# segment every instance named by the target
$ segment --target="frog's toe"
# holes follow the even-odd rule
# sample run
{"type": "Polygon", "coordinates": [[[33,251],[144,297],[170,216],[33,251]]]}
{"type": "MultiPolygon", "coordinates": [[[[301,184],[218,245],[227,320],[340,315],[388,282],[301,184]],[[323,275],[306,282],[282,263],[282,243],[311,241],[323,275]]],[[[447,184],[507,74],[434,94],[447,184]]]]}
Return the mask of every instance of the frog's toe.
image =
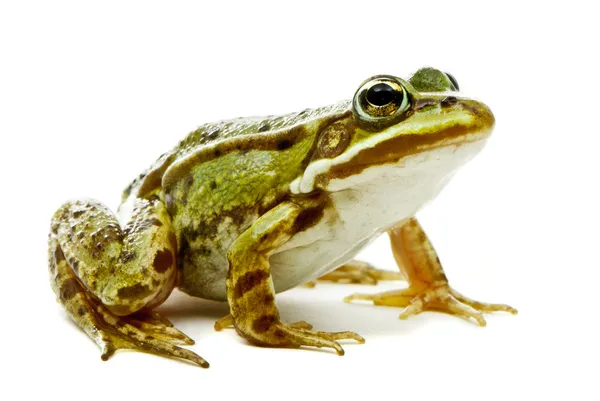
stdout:
{"type": "MultiPolygon", "coordinates": [[[[318,281],[327,281],[335,283],[364,284],[371,285],[375,285],[380,281],[386,281],[403,280],[403,275],[399,272],[393,272],[376,268],[370,264],[365,262],[353,260],[337,269],[318,278],[318,281]]],[[[310,287],[314,287],[315,282],[311,282],[312,285],[307,285],[310,287]]]]}
{"type": "Polygon", "coordinates": [[[312,325],[306,322],[302,321],[287,325],[278,321],[274,326],[274,334],[277,339],[272,345],[278,345],[291,347],[310,346],[321,348],[333,348],[339,356],[344,355],[344,350],[337,340],[344,340],[349,339],[357,341],[359,343],[364,343],[365,341],[363,337],[353,332],[348,331],[340,332],[330,332],[312,331],[312,325]]]}
{"type": "Polygon", "coordinates": [[[145,333],[161,340],[175,344],[190,345],[194,345],[195,341],[174,327],[167,319],[163,318],[154,311],[151,315],[146,313],[140,314],[136,314],[122,318],[130,324],[145,333]]]}
{"type": "Polygon", "coordinates": [[[174,344],[193,344],[193,340],[175,328],[167,326],[164,321],[155,315],[146,321],[141,314],[135,314],[131,316],[119,317],[115,316],[102,305],[98,304],[96,310],[103,323],[99,329],[100,333],[99,344],[102,350],[102,359],[106,360],[120,349],[127,349],[152,353],[163,356],[187,360],[205,368],[209,367],[208,362],[193,352],[180,347],[174,344]]]}
{"type": "Polygon", "coordinates": [[[233,327],[234,323],[233,318],[231,314],[229,314],[217,320],[214,325],[214,329],[217,331],[220,331],[227,328],[233,327]]]}

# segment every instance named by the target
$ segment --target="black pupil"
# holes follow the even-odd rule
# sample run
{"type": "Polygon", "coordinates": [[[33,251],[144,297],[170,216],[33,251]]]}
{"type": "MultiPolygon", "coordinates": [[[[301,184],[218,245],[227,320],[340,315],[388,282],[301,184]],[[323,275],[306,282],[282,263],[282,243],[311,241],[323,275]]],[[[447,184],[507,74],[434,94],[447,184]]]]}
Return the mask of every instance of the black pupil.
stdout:
{"type": "Polygon", "coordinates": [[[397,93],[391,86],[385,83],[379,83],[374,85],[368,89],[366,96],[367,101],[375,106],[383,106],[387,105],[391,103],[396,99],[397,93]]]}

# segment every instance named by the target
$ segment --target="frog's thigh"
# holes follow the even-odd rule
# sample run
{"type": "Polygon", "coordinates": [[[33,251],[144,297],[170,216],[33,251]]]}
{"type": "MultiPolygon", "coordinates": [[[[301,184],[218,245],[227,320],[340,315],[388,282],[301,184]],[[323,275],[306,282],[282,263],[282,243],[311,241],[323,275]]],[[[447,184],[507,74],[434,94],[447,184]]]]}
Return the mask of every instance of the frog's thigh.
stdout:
{"type": "Polygon", "coordinates": [[[426,310],[440,311],[468,319],[473,319],[483,326],[485,322],[482,312],[504,311],[512,313],[517,313],[515,309],[503,304],[486,304],[472,300],[462,295],[450,287],[436,252],[424,231],[416,219],[412,218],[388,231],[394,257],[402,274],[409,282],[409,288],[377,294],[355,294],[347,297],[345,301],[362,300],[372,301],[375,305],[398,306],[407,308],[399,317],[403,319],[426,310]]]}
{"type": "Polygon", "coordinates": [[[364,341],[361,337],[352,332],[332,333],[311,331],[308,323],[304,322],[288,325],[282,323],[275,302],[275,293],[270,272],[269,257],[276,249],[287,241],[293,233],[295,223],[302,213],[302,208],[292,203],[284,202],[262,216],[233,243],[228,253],[230,265],[227,280],[227,293],[232,319],[225,318],[217,322],[216,328],[222,328],[232,321],[239,334],[251,341],[262,345],[296,347],[303,345],[334,348],[339,354],[343,354],[343,350],[336,340],[341,339],[354,339],[360,342],[364,341]]]}
{"type": "Polygon", "coordinates": [[[113,214],[102,204],[89,200],[85,200],[66,203],[54,214],[49,241],[49,267],[52,285],[58,300],[65,308],[70,316],[102,349],[104,360],[119,348],[138,349],[169,356],[184,358],[205,366],[207,362],[191,352],[177,347],[173,343],[193,344],[192,340],[171,326],[169,322],[148,310],[164,301],[173,288],[176,275],[175,253],[176,241],[169,217],[163,204],[159,201],[140,200],[136,200],[131,220],[122,230],[113,214]]]}

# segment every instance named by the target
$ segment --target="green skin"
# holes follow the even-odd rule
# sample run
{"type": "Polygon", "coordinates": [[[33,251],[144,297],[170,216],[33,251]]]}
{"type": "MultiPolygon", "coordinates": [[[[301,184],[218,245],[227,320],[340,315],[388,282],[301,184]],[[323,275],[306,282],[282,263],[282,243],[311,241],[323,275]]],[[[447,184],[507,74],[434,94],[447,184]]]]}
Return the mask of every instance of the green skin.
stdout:
{"type": "MultiPolygon", "coordinates": [[[[166,300],[175,286],[194,296],[229,301],[231,313],[218,324],[220,328],[232,323],[240,335],[261,345],[294,347],[303,345],[334,348],[339,354],[344,353],[336,340],[350,338],[363,342],[362,337],[350,332],[330,333],[312,331],[307,323],[286,325],[280,321],[274,298],[275,292],[269,269],[269,257],[293,236],[318,224],[331,206],[325,189],[331,180],[348,178],[364,169],[365,163],[350,162],[321,173],[315,178],[313,190],[306,194],[290,191],[291,185],[311,164],[323,159],[334,159],[380,132],[426,112],[429,106],[444,107],[475,117],[473,124],[459,129],[447,129],[446,122],[439,121],[439,135],[427,134],[427,139],[417,131],[401,131],[398,135],[417,139],[404,147],[400,153],[407,154],[446,139],[461,139],[484,124],[490,129],[494,122],[490,114],[479,116],[479,103],[466,99],[448,101],[448,93],[457,90],[449,75],[432,68],[422,68],[407,81],[397,80],[413,99],[407,110],[375,119],[363,118],[349,102],[276,117],[231,120],[204,125],[192,132],[173,149],[164,154],[125,190],[118,219],[102,204],[87,199],[65,203],[53,216],[49,241],[49,267],[52,286],[59,301],[79,326],[103,349],[103,360],[120,348],[139,349],[163,355],[182,358],[207,367],[206,360],[179,346],[193,344],[192,340],[151,310],[166,300]],[[420,92],[442,92],[424,95],[420,92]]],[[[365,153],[369,166],[389,162],[374,145],[371,155],[365,153]]]]}

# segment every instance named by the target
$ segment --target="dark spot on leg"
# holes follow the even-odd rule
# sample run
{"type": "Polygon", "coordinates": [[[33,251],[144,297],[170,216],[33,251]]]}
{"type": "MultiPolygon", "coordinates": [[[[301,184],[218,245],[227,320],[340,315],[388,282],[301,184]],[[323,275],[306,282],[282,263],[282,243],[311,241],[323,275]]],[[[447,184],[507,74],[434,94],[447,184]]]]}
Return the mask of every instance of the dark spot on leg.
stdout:
{"type": "Polygon", "coordinates": [[[221,156],[221,150],[219,149],[215,149],[214,152],[215,157],[217,157],[221,156]]]}
{"type": "Polygon", "coordinates": [[[263,122],[259,128],[258,127],[258,132],[263,132],[267,131],[271,129],[270,124],[266,122],[263,122]]]}
{"type": "Polygon", "coordinates": [[[59,296],[62,301],[65,302],[73,298],[76,294],[80,292],[81,290],[80,284],[78,282],[75,278],[69,278],[62,283],[60,288],[60,292],[59,296]]]}
{"type": "MultiPolygon", "coordinates": [[[[118,297],[123,298],[131,298],[136,299],[143,298],[148,295],[152,292],[148,286],[143,284],[138,283],[132,286],[120,288],[117,293],[118,297]]],[[[111,312],[113,308],[115,308],[111,307],[111,312]]]]}
{"type": "Polygon", "coordinates": [[[66,259],[63,252],[60,246],[56,246],[55,253],[54,257],[57,264],[66,259]]]}
{"type": "Polygon", "coordinates": [[[86,313],[86,311],[84,307],[80,306],[78,309],[77,314],[81,317],[85,315],[86,313]]]}
{"type": "Polygon", "coordinates": [[[155,226],[159,227],[163,225],[163,224],[160,220],[156,218],[152,218],[151,220],[151,224],[154,226],[155,226]]]}
{"type": "Polygon", "coordinates": [[[174,260],[173,255],[171,251],[167,249],[162,249],[164,250],[159,250],[156,254],[153,262],[153,266],[155,270],[159,273],[163,273],[173,265],[174,260]]]}
{"type": "Polygon", "coordinates": [[[215,190],[217,188],[217,184],[215,180],[211,180],[213,181],[210,181],[209,186],[211,190],[215,190]]]}
{"type": "Polygon", "coordinates": [[[259,318],[253,321],[252,328],[254,332],[259,334],[268,331],[270,328],[277,320],[276,316],[272,315],[267,315],[259,318]]]}
{"type": "Polygon", "coordinates": [[[272,304],[274,301],[274,297],[272,294],[268,293],[269,294],[265,294],[265,295],[263,298],[263,304],[268,305],[272,304]]]}
{"type": "Polygon", "coordinates": [[[234,290],[234,297],[239,298],[266,279],[270,276],[266,271],[260,270],[252,271],[246,273],[238,279],[235,285],[234,290]]]}
{"type": "Polygon", "coordinates": [[[287,139],[282,139],[277,142],[277,149],[280,150],[285,150],[293,146],[293,142],[291,140],[287,139]]]}

